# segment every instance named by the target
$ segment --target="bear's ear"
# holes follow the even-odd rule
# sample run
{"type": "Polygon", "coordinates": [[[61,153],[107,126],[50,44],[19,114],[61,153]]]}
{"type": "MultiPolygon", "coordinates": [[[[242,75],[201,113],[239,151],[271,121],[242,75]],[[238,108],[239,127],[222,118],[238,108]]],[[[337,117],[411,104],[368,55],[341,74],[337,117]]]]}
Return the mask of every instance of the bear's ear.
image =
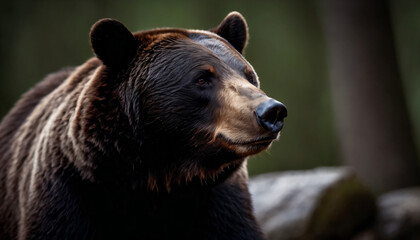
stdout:
{"type": "Polygon", "coordinates": [[[248,29],[247,24],[243,16],[238,12],[235,11],[228,14],[225,18],[219,25],[219,26],[211,30],[213,32],[217,34],[227,40],[238,52],[242,53],[246,45],[248,37],[248,29]]]}
{"type": "Polygon", "coordinates": [[[133,57],[137,50],[137,43],[135,38],[133,35],[123,24],[116,20],[112,19],[101,19],[92,26],[90,33],[90,38],[91,46],[93,50],[96,55],[106,66],[113,67],[120,67],[128,63],[133,57]]]}

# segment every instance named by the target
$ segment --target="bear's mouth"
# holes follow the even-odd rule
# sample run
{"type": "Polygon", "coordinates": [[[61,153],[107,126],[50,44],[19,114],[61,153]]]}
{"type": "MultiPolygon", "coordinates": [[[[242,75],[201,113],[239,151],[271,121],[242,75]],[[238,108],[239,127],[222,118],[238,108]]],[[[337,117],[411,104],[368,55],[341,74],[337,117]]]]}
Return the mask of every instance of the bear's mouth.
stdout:
{"type": "Polygon", "coordinates": [[[232,140],[226,137],[222,134],[220,134],[217,136],[226,142],[230,145],[235,145],[249,147],[249,146],[258,147],[267,147],[274,141],[278,139],[279,134],[277,134],[269,136],[265,136],[259,137],[255,139],[247,141],[238,141],[232,140]]]}

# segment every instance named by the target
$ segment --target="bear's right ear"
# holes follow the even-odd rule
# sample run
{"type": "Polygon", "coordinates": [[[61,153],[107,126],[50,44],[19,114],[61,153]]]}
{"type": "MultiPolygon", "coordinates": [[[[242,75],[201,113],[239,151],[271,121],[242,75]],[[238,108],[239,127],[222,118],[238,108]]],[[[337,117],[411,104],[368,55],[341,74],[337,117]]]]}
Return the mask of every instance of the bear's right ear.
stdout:
{"type": "Polygon", "coordinates": [[[106,66],[113,67],[120,67],[128,63],[132,59],[135,54],[137,50],[138,45],[134,36],[123,24],[116,20],[112,19],[102,19],[95,23],[92,27],[90,33],[90,38],[91,46],[93,50],[96,55],[106,66]]]}

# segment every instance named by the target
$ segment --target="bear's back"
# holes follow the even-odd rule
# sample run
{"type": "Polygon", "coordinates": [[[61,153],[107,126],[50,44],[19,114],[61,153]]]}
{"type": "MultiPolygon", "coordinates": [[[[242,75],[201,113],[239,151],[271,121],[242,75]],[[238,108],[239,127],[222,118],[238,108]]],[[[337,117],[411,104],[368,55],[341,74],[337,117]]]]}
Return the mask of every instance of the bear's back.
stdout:
{"type": "MultiPolygon", "coordinates": [[[[15,105],[11,111],[5,116],[0,125],[0,199],[6,199],[7,189],[7,178],[10,161],[12,158],[12,152],[10,149],[14,136],[17,131],[41,100],[59,86],[75,69],[69,67],[55,73],[50,74],[42,81],[22,96],[20,100],[15,105]]],[[[4,201],[0,206],[0,215],[6,216],[9,215],[9,218],[6,217],[0,218],[0,220],[10,219],[14,217],[11,214],[10,209],[13,209],[17,206],[11,206],[12,201],[4,201]]],[[[0,225],[4,229],[12,230],[13,226],[6,227],[5,223],[0,221],[0,225]]],[[[1,237],[4,233],[0,232],[1,237]]]]}
{"type": "Polygon", "coordinates": [[[36,85],[30,90],[22,96],[20,100],[16,103],[12,110],[5,116],[0,127],[0,148],[2,148],[13,135],[14,131],[19,128],[39,102],[44,97],[50,93],[60,85],[74,70],[74,68],[70,67],[57,72],[48,75],[44,80],[40,82],[36,85]]]}

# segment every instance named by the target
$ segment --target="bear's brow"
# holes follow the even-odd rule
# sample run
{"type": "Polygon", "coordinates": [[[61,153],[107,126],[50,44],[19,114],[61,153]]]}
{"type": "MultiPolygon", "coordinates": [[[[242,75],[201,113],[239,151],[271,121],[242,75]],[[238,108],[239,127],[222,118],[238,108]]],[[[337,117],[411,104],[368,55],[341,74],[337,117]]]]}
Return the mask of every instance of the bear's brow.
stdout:
{"type": "Polygon", "coordinates": [[[210,50],[218,57],[230,67],[236,71],[241,75],[245,74],[244,73],[244,69],[248,66],[252,68],[248,62],[231,46],[223,40],[209,34],[194,33],[189,35],[190,39],[203,46],[210,50]]]}

